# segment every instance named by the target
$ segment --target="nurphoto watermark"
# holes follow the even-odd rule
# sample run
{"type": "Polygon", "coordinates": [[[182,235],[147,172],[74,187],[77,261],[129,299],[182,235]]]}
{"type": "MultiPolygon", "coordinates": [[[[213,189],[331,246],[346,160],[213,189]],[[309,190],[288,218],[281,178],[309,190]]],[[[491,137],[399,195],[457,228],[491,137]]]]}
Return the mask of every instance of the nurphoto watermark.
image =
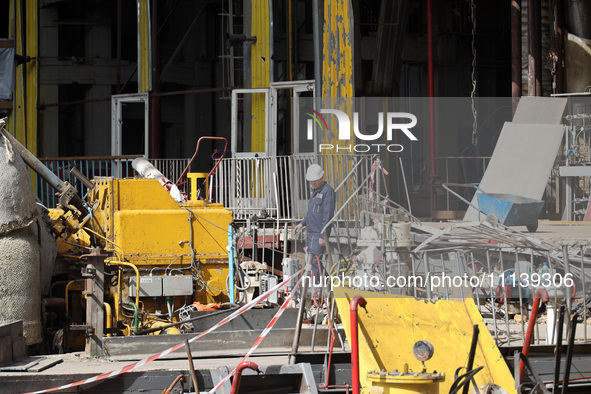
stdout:
{"type": "Polygon", "coordinates": [[[572,274],[568,273],[564,275],[557,273],[552,274],[548,273],[541,274],[535,273],[530,274],[520,273],[518,281],[514,274],[508,276],[491,273],[478,276],[466,274],[458,275],[450,275],[446,273],[421,275],[395,276],[372,275],[368,274],[358,275],[342,275],[307,276],[302,279],[308,287],[319,288],[328,288],[332,290],[336,287],[342,287],[358,289],[376,289],[380,290],[410,288],[428,288],[432,291],[441,287],[454,288],[466,287],[477,288],[487,287],[491,285],[504,287],[518,285],[524,288],[533,287],[546,287],[551,288],[572,287],[574,283],[572,274]]]}

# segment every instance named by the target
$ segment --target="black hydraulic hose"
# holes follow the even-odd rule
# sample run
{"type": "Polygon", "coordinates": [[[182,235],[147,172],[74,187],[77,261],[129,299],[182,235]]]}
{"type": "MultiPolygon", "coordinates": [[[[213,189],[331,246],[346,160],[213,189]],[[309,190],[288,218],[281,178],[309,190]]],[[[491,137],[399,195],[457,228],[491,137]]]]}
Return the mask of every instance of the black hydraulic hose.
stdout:
{"type": "Polygon", "coordinates": [[[566,394],[568,391],[568,387],[570,375],[570,371],[574,350],[574,344],[576,329],[579,313],[577,312],[572,315],[570,322],[570,326],[565,365],[565,370],[563,378],[562,394],[566,394]]]}
{"type": "Polygon", "coordinates": [[[555,361],[554,372],[553,393],[558,393],[558,388],[560,377],[560,371],[562,348],[562,341],[563,329],[565,310],[565,306],[561,304],[559,311],[558,322],[558,326],[556,336],[555,361]]]}
{"type": "MultiPolygon", "coordinates": [[[[472,369],[474,364],[476,349],[478,342],[479,330],[478,325],[474,325],[473,328],[473,334],[472,339],[467,366],[467,370],[468,372],[472,371],[472,369]]],[[[463,394],[468,394],[469,386],[470,386],[469,381],[464,385],[463,392],[463,394]]]]}

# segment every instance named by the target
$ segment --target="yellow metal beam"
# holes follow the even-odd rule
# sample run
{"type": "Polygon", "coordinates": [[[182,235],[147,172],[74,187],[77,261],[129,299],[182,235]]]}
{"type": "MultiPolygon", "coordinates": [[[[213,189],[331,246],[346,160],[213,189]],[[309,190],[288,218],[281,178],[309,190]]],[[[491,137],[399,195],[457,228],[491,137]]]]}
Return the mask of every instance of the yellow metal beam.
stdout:
{"type": "MultiPolygon", "coordinates": [[[[251,3],[251,35],[256,37],[256,41],[251,46],[251,88],[267,88],[270,86],[271,74],[271,51],[270,12],[268,0],[253,0],[251,3]]],[[[265,95],[262,93],[252,94],[251,109],[251,152],[265,152],[265,118],[269,115],[265,113],[265,95]]]]}
{"type": "Polygon", "coordinates": [[[15,39],[15,46],[16,54],[30,57],[32,60],[16,67],[16,78],[15,89],[13,93],[13,110],[8,113],[8,128],[25,147],[35,155],[37,154],[37,115],[38,93],[38,0],[16,0],[16,2],[10,2],[10,17],[9,38],[15,39]]]}
{"type": "Polygon", "coordinates": [[[151,52],[150,29],[150,11],[149,0],[137,0],[138,14],[138,78],[139,82],[138,87],[138,92],[142,93],[150,91],[152,87],[151,68],[151,52]]]}
{"type": "Polygon", "coordinates": [[[323,55],[323,89],[322,96],[328,98],[350,98],[354,96],[353,71],[353,39],[354,27],[353,8],[351,0],[328,0],[324,2],[324,8],[323,55]]]}
{"type": "MultiPolygon", "coordinates": [[[[354,69],[353,65],[354,23],[352,0],[325,0],[324,5],[323,56],[322,70],[323,77],[321,94],[323,98],[322,108],[338,109],[350,115],[352,120],[354,89],[354,69]]],[[[329,131],[322,138],[322,144],[331,144],[335,146],[349,146],[350,141],[343,141],[338,139],[338,128],[335,116],[329,116],[329,131]]],[[[348,153],[346,149],[339,152],[348,153]]]]}

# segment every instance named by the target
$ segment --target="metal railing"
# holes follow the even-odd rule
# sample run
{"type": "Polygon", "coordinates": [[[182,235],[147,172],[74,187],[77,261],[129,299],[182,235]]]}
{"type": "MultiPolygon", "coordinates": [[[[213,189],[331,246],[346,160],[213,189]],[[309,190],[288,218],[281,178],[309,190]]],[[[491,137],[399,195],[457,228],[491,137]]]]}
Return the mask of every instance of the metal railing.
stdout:
{"type": "MultiPolygon", "coordinates": [[[[369,155],[312,155],[234,158],[223,159],[213,181],[213,200],[222,204],[233,212],[235,220],[246,219],[253,215],[265,214],[276,219],[285,220],[301,220],[307,212],[310,188],[305,178],[306,168],[315,162],[324,168],[326,181],[336,189],[336,207],[340,206],[358,186],[358,174],[369,174],[373,158],[369,155]]],[[[353,218],[349,210],[349,221],[353,218]]]]}
{"type": "MultiPolygon", "coordinates": [[[[479,184],[490,160],[491,156],[450,156],[448,157],[436,157],[438,171],[443,182],[448,186],[455,188],[462,187],[466,198],[470,200],[475,190],[472,192],[472,184],[479,184]]],[[[465,205],[460,200],[448,191],[441,189],[437,189],[439,197],[445,193],[445,210],[465,210],[465,205]]]]}
{"type": "MultiPolygon", "coordinates": [[[[591,283],[591,258],[586,256],[586,246],[576,245],[558,247],[502,226],[495,227],[485,224],[465,223],[448,232],[440,232],[441,236],[416,247],[411,253],[410,272],[393,270],[395,275],[410,275],[414,277],[422,277],[424,286],[396,289],[398,293],[434,299],[463,300],[467,298],[473,298],[498,346],[523,346],[534,296],[542,288],[548,296],[545,320],[534,320],[534,336],[536,344],[556,344],[558,329],[558,311],[564,303],[567,313],[564,322],[569,322],[569,314],[577,308],[585,323],[588,316],[589,291],[591,283]]],[[[588,325],[584,323],[577,328],[576,342],[588,342],[588,325]]],[[[569,330],[563,329],[563,344],[569,330]]],[[[393,260],[400,261],[397,255],[393,260]]]]}
{"type": "MultiPolygon", "coordinates": [[[[102,157],[78,157],[56,158],[41,158],[40,160],[45,166],[62,180],[68,182],[76,187],[81,196],[84,196],[88,190],[83,184],[70,175],[70,170],[75,167],[86,177],[92,180],[94,177],[105,177],[126,178],[138,176],[131,164],[134,159],[142,156],[104,156],[102,157]]],[[[188,163],[188,159],[148,159],[151,163],[169,179],[175,181],[188,163]]],[[[52,187],[40,177],[35,174],[37,195],[43,205],[49,208],[55,208],[58,200],[52,187]]]]}

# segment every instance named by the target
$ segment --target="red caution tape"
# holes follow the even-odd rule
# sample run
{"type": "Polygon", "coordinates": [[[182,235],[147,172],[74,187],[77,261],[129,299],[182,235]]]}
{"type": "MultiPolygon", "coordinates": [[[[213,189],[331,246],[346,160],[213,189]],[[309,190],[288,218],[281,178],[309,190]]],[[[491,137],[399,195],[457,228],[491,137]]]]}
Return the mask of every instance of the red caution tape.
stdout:
{"type": "MultiPolygon", "coordinates": [[[[134,370],[162,357],[183,347],[186,344],[183,342],[161,352],[143,359],[137,362],[130,364],[119,369],[73,383],[49,389],[28,393],[26,394],[32,394],[52,392],[83,385],[111,378],[134,370]]],[[[274,292],[290,283],[293,277],[292,275],[266,292],[244,305],[209,329],[199,334],[188,340],[189,344],[190,343],[204,336],[222,326],[250,309],[263,300],[267,298],[274,292]]]]}
{"type": "MultiPolygon", "coordinates": [[[[285,310],[292,299],[292,293],[293,295],[301,283],[303,278],[303,276],[294,287],[291,293],[290,293],[274,316],[259,336],[251,348],[243,358],[239,364],[241,364],[247,360],[252,354],[264,339],[279,319],[285,310]]],[[[213,389],[209,391],[210,394],[215,392],[232,376],[233,376],[236,371],[235,367],[230,373],[219,382],[213,389]]]]}

